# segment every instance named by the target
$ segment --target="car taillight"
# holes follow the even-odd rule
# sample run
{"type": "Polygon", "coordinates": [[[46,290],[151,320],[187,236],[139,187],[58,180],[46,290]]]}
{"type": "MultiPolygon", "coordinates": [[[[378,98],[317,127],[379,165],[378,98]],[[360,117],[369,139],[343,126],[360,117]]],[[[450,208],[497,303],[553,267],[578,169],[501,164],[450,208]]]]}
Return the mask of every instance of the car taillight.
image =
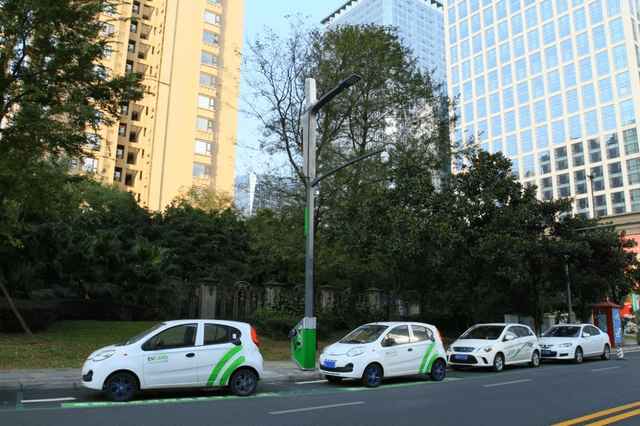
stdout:
{"type": "Polygon", "coordinates": [[[442,342],[443,340],[442,336],[441,334],[439,330],[440,329],[436,329],[439,337],[442,342]]]}
{"type": "Polygon", "coordinates": [[[251,331],[251,336],[252,340],[255,344],[255,345],[259,347],[259,341],[257,333],[252,326],[251,331]]]}

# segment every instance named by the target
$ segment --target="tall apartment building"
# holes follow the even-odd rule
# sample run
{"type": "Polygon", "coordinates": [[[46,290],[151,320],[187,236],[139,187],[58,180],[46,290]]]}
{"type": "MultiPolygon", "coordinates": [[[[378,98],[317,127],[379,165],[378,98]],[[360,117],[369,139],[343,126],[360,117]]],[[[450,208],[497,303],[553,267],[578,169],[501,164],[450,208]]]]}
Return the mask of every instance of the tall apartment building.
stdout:
{"type": "Polygon", "coordinates": [[[139,204],[154,210],[163,210],[175,196],[193,186],[214,189],[232,194],[235,174],[235,144],[237,119],[243,10],[243,0],[135,0],[113,5],[112,9],[100,18],[104,23],[103,33],[113,38],[100,65],[106,76],[135,72],[143,73],[143,82],[151,94],[140,101],[122,105],[119,122],[114,126],[100,129],[93,151],[94,158],[84,158],[72,164],[79,170],[98,174],[107,183],[115,182],[121,187],[133,193],[139,204]]]}
{"type": "Polygon", "coordinates": [[[539,199],[575,196],[574,213],[584,213],[591,217],[640,211],[640,153],[638,141],[637,118],[640,111],[640,51],[638,40],[640,29],[640,4],[638,0],[455,0],[447,3],[445,14],[447,26],[447,59],[449,66],[449,94],[459,98],[460,123],[455,133],[458,139],[474,135],[479,148],[491,152],[501,151],[512,160],[514,173],[527,187],[534,184],[539,187],[539,199]]]}
{"type": "Polygon", "coordinates": [[[419,67],[424,70],[434,71],[435,80],[440,83],[446,84],[446,53],[444,31],[444,18],[442,2],[433,0],[349,0],[341,7],[322,20],[322,24],[328,27],[352,24],[374,24],[384,26],[388,25],[397,27],[403,43],[412,49],[418,61],[419,67]]]}

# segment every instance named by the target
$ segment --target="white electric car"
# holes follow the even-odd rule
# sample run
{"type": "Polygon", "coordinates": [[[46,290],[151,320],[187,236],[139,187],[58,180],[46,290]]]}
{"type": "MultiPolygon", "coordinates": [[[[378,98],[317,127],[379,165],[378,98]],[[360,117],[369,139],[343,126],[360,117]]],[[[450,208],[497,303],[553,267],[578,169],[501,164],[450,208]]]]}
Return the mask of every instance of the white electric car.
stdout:
{"type": "Polygon", "coordinates": [[[583,362],[584,357],[598,356],[605,360],[610,359],[610,340],[608,334],[602,332],[595,326],[588,324],[563,324],[550,327],[542,336],[539,341],[543,360],[570,360],[578,364],[583,362]]]}
{"type": "Polygon", "coordinates": [[[189,387],[212,387],[229,386],[235,395],[244,396],[252,394],[263,374],[263,358],[259,350],[257,335],[250,325],[242,322],[215,320],[177,320],[163,322],[127,341],[100,349],[91,354],[84,364],[82,372],[84,386],[91,389],[104,390],[111,401],[122,402],[131,400],[139,389],[151,389],[189,387]]]}
{"type": "Polygon", "coordinates": [[[383,378],[396,376],[420,374],[428,374],[432,380],[439,381],[444,378],[446,367],[445,353],[440,334],[436,327],[428,324],[412,322],[378,322],[360,326],[338,342],[325,348],[319,358],[319,368],[329,382],[338,383],[344,378],[361,379],[363,384],[368,387],[377,387],[383,378]]]}
{"type": "Polygon", "coordinates": [[[540,364],[540,349],[537,338],[529,327],[521,324],[495,324],[480,324],[472,327],[459,337],[447,350],[447,362],[452,368],[457,369],[465,366],[476,367],[488,366],[495,371],[502,371],[505,365],[523,363],[527,363],[534,368],[540,364]]]}

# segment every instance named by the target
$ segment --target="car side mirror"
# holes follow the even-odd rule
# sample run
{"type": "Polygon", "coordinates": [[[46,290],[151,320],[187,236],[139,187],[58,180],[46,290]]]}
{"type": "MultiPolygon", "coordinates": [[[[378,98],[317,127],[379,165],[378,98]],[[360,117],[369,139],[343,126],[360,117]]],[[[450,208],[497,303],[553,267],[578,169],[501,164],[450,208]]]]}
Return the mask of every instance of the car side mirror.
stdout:
{"type": "Polygon", "coordinates": [[[585,332],[584,334],[583,332],[583,337],[590,337],[591,335],[590,334],[585,332]]]}
{"type": "Polygon", "coordinates": [[[395,343],[395,339],[391,338],[388,338],[383,341],[383,346],[386,347],[393,346],[395,343]]]}
{"type": "Polygon", "coordinates": [[[507,335],[506,337],[505,335],[504,341],[510,341],[515,339],[515,336],[513,335],[507,335]]]}

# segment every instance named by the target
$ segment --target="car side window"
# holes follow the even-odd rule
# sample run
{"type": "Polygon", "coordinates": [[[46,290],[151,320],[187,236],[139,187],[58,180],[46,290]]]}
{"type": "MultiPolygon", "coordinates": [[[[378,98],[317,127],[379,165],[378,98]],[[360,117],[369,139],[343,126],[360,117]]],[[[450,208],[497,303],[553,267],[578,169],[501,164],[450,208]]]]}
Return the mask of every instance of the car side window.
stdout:
{"type": "Polygon", "coordinates": [[[412,342],[417,342],[424,341],[428,340],[435,341],[433,333],[428,327],[422,326],[412,325],[413,337],[412,342]]]}
{"type": "Polygon", "coordinates": [[[593,326],[589,326],[587,327],[586,328],[588,333],[592,336],[596,336],[601,334],[600,331],[600,330],[593,326]]]}
{"type": "Polygon", "coordinates": [[[241,334],[239,330],[234,327],[223,325],[210,323],[206,323],[204,330],[204,345],[211,345],[229,343],[233,340],[240,338],[241,334]]]}
{"type": "Polygon", "coordinates": [[[403,344],[409,343],[410,339],[408,327],[407,325],[403,325],[394,328],[387,334],[383,340],[384,343],[386,341],[388,346],[398,345],[403,344]]]}
{"type": "Polygon", "coordinates": [[[197,333],[197,324],[183,324],[165,330],[153,336],[142,345],[142,349],[146,351],[153,350],[172,349],[186,347],[195,346],[195,342],[197,333]]]}
{"type": "Polygon", "coordinates": [[[521,326],[515,327],[516,329],[517,338],[518,337],[528,337],[533,336],[533,334],[528,328],[521,326]]]}

